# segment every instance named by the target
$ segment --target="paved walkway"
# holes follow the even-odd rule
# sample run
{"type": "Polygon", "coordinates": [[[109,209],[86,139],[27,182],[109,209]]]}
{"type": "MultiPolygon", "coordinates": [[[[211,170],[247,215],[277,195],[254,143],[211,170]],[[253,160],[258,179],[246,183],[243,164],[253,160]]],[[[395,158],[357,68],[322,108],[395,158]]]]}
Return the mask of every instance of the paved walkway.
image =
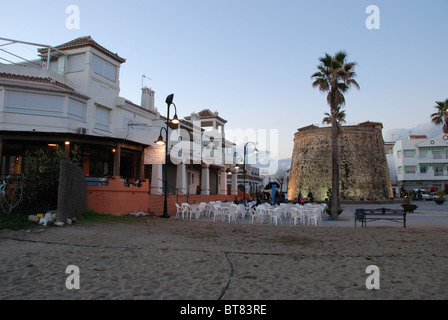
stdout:
{"type": "MultiPolygon", "coordinates": [[[[419,206],[415,212],[407,215],[407,228],[420,227],[448,227],[448,204],[441,205],[437,205],[432,201],[415,202],[415,204],[419,206]]],[[[380,208],[401,209],[400,204],[343,204],[342,206],[344,210],[337,221],[329,221],[328,216],[323,219],[321,225],[323,227],[355,227],[354,218],[354,213],[357,208],[380,208]]],[[[404,223],[385,220],[381,220],[379,221],[369,222],[367,227],[393,226],[402,227],[404,223]]],[[[249,224],[251,220],[247,217],[244,219],[239,219],[236,224],[249,224]]],[[[282,226],[289,226],[289,218],[283,220],[282,226]]],[[[201,220],[211,221],[211,218],[201,218],[201,220]]],[[[357,227],[361,227],[361,223],[357,223],[357,227]]]]}

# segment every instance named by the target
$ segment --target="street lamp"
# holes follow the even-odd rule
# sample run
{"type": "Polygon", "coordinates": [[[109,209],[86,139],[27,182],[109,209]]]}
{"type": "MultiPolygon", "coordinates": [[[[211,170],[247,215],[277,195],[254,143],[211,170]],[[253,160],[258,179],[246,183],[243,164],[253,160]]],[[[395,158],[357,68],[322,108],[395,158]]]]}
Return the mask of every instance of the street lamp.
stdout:
{"type": "Polygon", "coordinates": [[[253,153],[258,154],[259,152],[257,148],[256,149],[256,144],[252,142],[249,142],[245,144],[244,149],[244,153],[243,157],[244,162],[243,165],[244,183],[244,192],[243,196],[244,198],[244,202],[246,201],[246,197],[245,199],[246,193],[246,173],[247,175],[246,166],[247,148],[248,145],[252,143],[254,146],[254,148],[253,153]]]}
{"type": "MultiPolygon", "coordinates": [[[[241,164],[243,160],[242,157],[238,157],[238,158],[235,162],[234,170],[235,168],[235,170],[239,170],[240,169],[240,165],[239,164],[241,164]],[[239,163],[238,162],[239,160],[239,163]]],[[[235,154],[236,156],[236,153],[235,154]]]]}
{"type": "Polygon", "coordinates": [[[168,130],[170,122],[174,124],[179,124],[180,122],[177,115],[177,107],[173,102],[174,94],[170,94],[166,99],[167,109],[166,128],[162,128],[158,140],[154,142],[160,146],[165,145],[165,165],[164,172],[165,170],[164,185],[164,204],[163,215],[160,217],[169,219],[171,217],[168,215],[167,204],[167,191],[168,181],[167,177],[168,173],[168,149],[169,139],[168,130]],[[173,105],[175,109],[175,114],[172,121],[170,118],[170,106],[173,105]],[[166,136],[166,140],[167,141],[163,140],[162,131],[165,130],[166,136]]]}

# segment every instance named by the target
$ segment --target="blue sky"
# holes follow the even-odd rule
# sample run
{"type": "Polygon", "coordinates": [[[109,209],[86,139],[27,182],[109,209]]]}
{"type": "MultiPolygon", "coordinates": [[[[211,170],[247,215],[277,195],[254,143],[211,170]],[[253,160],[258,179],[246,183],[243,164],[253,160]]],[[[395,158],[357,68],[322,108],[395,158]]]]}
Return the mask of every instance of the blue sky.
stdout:
{"type": "Polygon", "coordinates": [[[358,62],[357,80],[361,87],[359,91],[354,89],[346,95],[347,124],[353,124],[369,120],[383,122],[385,139],[390,131],[403,128],[414,133],[435,128],[428,124],[436,101],[448,99],[448,65],[447,60],[448,0],[415,1],[393,0],[330,0],[310,1],[288,0],[194,0],[112,1],[26,1],[16,2],[3,0],[1,4],[0,37],[36,42],[55,46],[81,36],[89,35],[100,44],[128,60],[121,68],[121,96],[138,103],[140,99],[142,75],[150,77],[144,83],[156,91],[156,105],[163,113],[166,107],[163,100],[173,92],[180,117],[208,108],[229,121],[228,128],[235,129],[245,128],[279,130],[279,159],[291,157],[294,134],[298,128],[313,124],[320,124],[328,107],[325,96],[311,86],[311,75],[315,72],[319,57],[341,50],[347,51],[349,60],[358,62]],[[65,23],[68,16],[65,11],[70,4],[80,8],[80,30],[67,30],[65,23]],[[365,27],[368,5],[376,5],[380,11],[380,30],[370,30],[365,27]]]}

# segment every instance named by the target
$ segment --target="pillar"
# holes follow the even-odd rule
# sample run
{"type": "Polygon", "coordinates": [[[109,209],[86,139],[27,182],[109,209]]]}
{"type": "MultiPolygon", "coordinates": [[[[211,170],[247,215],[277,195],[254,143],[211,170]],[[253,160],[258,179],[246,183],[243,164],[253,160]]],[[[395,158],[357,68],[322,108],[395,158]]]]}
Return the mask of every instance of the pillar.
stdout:
{"type": "Polygon", "coordinates": [[[235,172],[232,174],[231,189],[231,193],[232,195],[237,196],[238,194],[237,182],[238,176],[237,172],[235,172]]]}
{"type": "Polygon", "coordinates": [[[119,145],[115,148],[114,159],[114,171],[113,175],[119,177],[120,175],[120,171],[121,153],[121,146],[119,145]]]}
{"type": "Polygon", "coordinates": [[[162,195],[163,193],[163,165],[159,164],[155,164],[157,165],[152,165],[151,187],[151,194],[154,195],[162,195]]]}
{"type": "Polygon", "coordinates": [[[223,169],[221,169],[220,176],[220,187],[219,194],[222,195],[227,195],[227,173],[225,168],[223,169]]]}
{"type": "Polygon", "coordinates": [[[202,169],[201,188],[201,194],[204,195],[210,195],[210,177],[209,166],[203,166],[202,169]]]}
{"type": "Polygon", "coordinates": [[[181,164],[177,165],[177,171],[176,184],[176,188],[180,195],[184,195],[187,194],[187,182],[186,169],[186,165],[184,164],[181,164]]]}

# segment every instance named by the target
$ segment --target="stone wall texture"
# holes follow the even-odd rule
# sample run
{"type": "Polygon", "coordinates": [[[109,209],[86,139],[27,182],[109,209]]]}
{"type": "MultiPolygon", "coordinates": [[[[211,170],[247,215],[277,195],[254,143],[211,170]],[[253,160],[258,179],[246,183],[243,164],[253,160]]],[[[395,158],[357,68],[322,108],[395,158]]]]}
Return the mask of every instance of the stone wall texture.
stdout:
{"type": "MultiPolygon", "coordinates": [[[[354,126],[342,126],[339,140],[340,156],[340,190],[342,200],[359,200],[363,198],[367,200],[384,200],[389,199],[393,196],[389,171],[384,148],[384,143],[382,135],[382,124],[368,122],[354,126]]],[[[310,190],[316,200],[323,200],[327,198],[327,192],[331,185],[331,127],[322,127],[310,126],[298,130],[294,138],[294,144],[288,188],[288,194],[291,199],[296,198],[300,190],[305,198],[310,190]]]]}
{"type": "Polygon", "coordinates": [[[60,166],[60,174],[58,194],[58,200],[56,220],[61,222],[65,222],[67,218],[73,218],[84,212],[88,209],[87,204],[87,187],[84,176],[83,170],[78,166],[72,163],[65,161],[61,161],[60,166]]]}

